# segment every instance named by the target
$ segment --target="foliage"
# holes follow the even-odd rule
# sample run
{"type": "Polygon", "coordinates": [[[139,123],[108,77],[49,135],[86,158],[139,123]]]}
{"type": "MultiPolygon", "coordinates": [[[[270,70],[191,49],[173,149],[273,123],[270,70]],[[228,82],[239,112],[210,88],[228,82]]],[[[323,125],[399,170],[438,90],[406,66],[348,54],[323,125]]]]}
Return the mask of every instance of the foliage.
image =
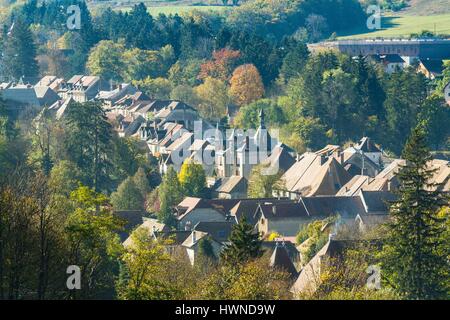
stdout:
{"type": "Polygon", "coordinates": [[[195,93],[198,98],[197,108],[201,116],[206,119],[215,120],[217,121],[225,116],[228,110],[227,108],[230,104],[231,100],[228,93],[228,89],[225,82],[221,80],[209,77],[204,79],[204,83],[195,88],[195,93]]]}
{"type": "Polygon", "coordinates": [[[426,136],[422,125],[418,125],[413,130],[405,146],[402,156],[406,161],[406,165],[402,167],[398,175],[400,185],[398,194],[399,199],[391,205],[390,213],[393,219],[389,222],[386,243],[383,249],[382,262],[383,275],[386,283],[402,296],[408,299],[431,299],[448,298],[449,290],[448,283],[444,280],[448,275],[448,254],[444,254],[445,238],[445,220],[438,217],[438,212],[442,206],[448,204],[448,198],[437,189],[437,185],[429,181],[434,171],[427,166],[432,158],[426,146],[426,136]]]}
{"type": "Polygon", "coordinates": [[[115,210],[144,210],[144,198],[140,190],[137,186],[133,178],[127,177],[119,186],[116,192],[111,193],[111,202],[115,210]]]}
{"type": "Polygon", "coordinates": [[[272,169],[269,164],[261,164],[253,167],[251,173],[249,180],[248,197],[253,198],[262,198],[273,197],[273,189],[280,190],[284,187],[283,186],[280,179],[283,173],[281,170],[277,170],[277,172],[272,172],[271,173],[272,169]]]}
{"type": "Polygon", "coordinates": [[[229,243],[225,245],[225,246],[221,252],[221,260],[226,263],[232,265],[237,265],[242,264],[254,258],[260,257],[262,253],[261,248],[261,240],[259,240],[259,235],[254,231],[253,226],[248,223],[244,217],[238,224],[234,225],[229,239],[229,243]]]}
{"type": "Polygon", "coordinates": [[[178,204],[182,199],[184,195],[183,193],[183,189],[180,183],[176,172],[173,167],[169,167],[166,173],[163,177],[161,185],[159,187],[158,192],[160,203],[160,208],[158,214],[158,220],[165,224],[172,225],[174,224],[174,217],[172,213],[172,207],[178,204]]]}
{"type": "Polygon", "coordinates": [[[184,195],[192,197],[201,197],[205,195],[206,183],[206,177],[205,172],[202,165],[193,161],[185,160],[181,168],[179,175],[179,182],[182,189],[184,195]]]}
{"type": "Polygon", "coordinates": [[[235,100],[236,104],[240,106],[243,105],[248,104],[260,98],[264,95],[264,86],[262,82],[261,76],[255,66],[250,64],[246,64],[236,68],[233,72],[233,74],[230,80],[230,93],[235,100]]]}

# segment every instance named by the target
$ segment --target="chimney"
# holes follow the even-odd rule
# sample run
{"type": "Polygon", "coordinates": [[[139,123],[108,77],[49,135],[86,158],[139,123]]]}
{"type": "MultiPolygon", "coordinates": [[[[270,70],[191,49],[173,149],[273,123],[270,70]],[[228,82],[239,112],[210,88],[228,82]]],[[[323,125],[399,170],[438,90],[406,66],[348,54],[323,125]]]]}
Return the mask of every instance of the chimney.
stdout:
{"type": "Polygon", "coordinates": [[[277,212],[276,207],[276,206],[275,203],[272,207],[272,211],[273,215],[276,215],[276,210],[277,212]]]}
{"type": "Polygon", "coordinates": [[[329,236],[329,241],[333,240],[335,236],[335,234],[334,233],[330,233],[329,236]]]}
{"type": "Polygon", "coordinates": [[[195,243],[197,239],[196,233],[195,229],[193,232],[192,230],[192,243],[195,243]]]}

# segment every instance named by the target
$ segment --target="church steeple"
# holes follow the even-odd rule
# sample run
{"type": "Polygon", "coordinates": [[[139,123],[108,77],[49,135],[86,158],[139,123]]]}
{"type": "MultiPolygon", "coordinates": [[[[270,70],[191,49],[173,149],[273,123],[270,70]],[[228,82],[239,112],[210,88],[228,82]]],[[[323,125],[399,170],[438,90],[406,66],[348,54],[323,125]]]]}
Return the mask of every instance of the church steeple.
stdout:
{"type": "Polygon", "coordinates": [[[259,115],[260,119],[260,126],[258,126],[262,129],[266,129],[265,124],[265,116],[263,108],[261,108],[260,111],[259,115]]]}

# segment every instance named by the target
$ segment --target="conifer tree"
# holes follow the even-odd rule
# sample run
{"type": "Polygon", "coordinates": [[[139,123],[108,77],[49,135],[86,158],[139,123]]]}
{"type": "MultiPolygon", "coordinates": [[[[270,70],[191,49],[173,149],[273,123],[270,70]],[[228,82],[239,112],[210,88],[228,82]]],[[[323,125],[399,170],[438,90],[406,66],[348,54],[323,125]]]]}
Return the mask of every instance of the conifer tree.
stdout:
{"type": "Polygon", "coordinates": [[[36,58],[36,46],[35,46],[32,34],[25,22],[19,19],[14,22],[12,29],[8,34],[5,43],[2,62],[3,66],[3,71],[5,75],[11,77],[17,81],[22,77],[38,77],[39,70],[36,58]]]}
{"type": "Polygon", "coordinates": [[[382,274],[385,278],[387,283],[407,299],[427,299],[448,298],[448,288],[446,288],[446,277],[448,277],[449,265],[443,252],[445,225],[443,220],[438,217],[438,210],[448,202],[443,193],[437,190],[437,185],[429,182],[434,170],[429,168],[429,163],[432,159],[431,155],[426,146],[426,132],[420,123],[413,131],[403,150],[403,158],[407,161],[398,174],[400,182],[397,201],[392,204],[390,212],[392,219],[388,225],[388,238],[383,250],[382,269],[382,274]]]}
{"type": "Polygon", "coordinates": [[[221,253],[221,258],[224,262],[232,265],[244,263],[252,259],[260,256],[262,252],[261,249],[261,245],[262,241],[259,239],[259,235],[253,230],[253,226],[246,221],[245,216],[238,224],[234,226],[229,239],[229,244],[225,246],[225,247],[221,253]]]}

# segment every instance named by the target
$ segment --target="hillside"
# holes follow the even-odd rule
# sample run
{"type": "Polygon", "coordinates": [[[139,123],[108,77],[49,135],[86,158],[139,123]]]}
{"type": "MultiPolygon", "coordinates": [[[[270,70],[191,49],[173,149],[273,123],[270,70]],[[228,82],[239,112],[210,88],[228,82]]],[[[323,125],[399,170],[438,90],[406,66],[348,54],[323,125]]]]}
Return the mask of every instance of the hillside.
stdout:
{"type": "Polygon", "coordinates": [[[410,15],[425,15],[446,14],[450,14],[450,7],[449,0],[410,0],[407,8],[403,10],[404,13],[410,15]]]}

